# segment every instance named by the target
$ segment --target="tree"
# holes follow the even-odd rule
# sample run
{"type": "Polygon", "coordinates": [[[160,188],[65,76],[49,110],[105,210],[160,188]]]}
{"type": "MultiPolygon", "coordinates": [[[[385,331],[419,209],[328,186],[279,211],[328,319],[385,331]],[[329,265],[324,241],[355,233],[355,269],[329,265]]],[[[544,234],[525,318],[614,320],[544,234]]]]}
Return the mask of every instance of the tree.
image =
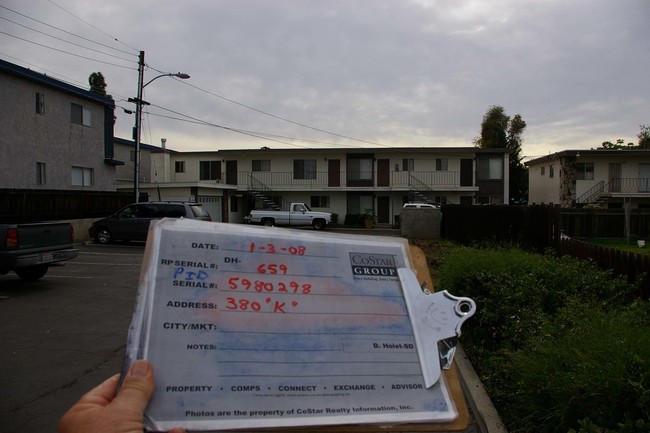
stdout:
{"type": "Polygon", "coordinates": [[[473,142],[477,147],[486,148],[506,148],[511,150],[509,168],[510,175],[509,184],[510,195],[509,199],[510,203],[527,202],[528,192],[528,170],[522,162],[521,147],[523,133],[526,127],[526,122],[522,119],[521,115],[517,114],[511,119],[505,112],[504,107],[495,105],[490,107],[484,116],[481,126],[481,135],[473,142]]]}
{"type": "Polygon", "coordinates": [[[107,94],[106,90],[107,86],[104,76],[101,72],[93,72],[89,77],[90,91],[97,94],[104,96],[111,97],[113,96],[107,94]]]}
{"type": "Polygon", "coordinates": [[[617,139],[615,144],[609,141],[607,141],[602,143],[602,148],[605,149],[633,149],[638,147],[631,142],[629,142],[626,146],[623,139],[617,139]]]}
{"type": "Polygon", "coordinates": [[[641,149],[650,149],[650,125],[647,125],[644,124],[640,125],[640,131],[638,135],[637,136],[639,140],[638,143],[638,148],[641,149]]]}

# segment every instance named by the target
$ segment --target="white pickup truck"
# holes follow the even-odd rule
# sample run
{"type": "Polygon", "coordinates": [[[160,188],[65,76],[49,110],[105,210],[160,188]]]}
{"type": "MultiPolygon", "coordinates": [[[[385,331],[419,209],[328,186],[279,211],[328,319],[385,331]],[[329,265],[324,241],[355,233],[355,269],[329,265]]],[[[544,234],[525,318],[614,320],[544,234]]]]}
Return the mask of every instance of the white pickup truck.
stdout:
{"type": "Polygon", "coordinates": [[[261,210],[252,210],[246,220],[251,223],[260,224],[268,226],[301,226],[310,225],[316,230],[320,230],[325,229],[327,225],[331,223],[332,213],[312,211],[305,203],[292,203],[289,211],[261,210]]]}

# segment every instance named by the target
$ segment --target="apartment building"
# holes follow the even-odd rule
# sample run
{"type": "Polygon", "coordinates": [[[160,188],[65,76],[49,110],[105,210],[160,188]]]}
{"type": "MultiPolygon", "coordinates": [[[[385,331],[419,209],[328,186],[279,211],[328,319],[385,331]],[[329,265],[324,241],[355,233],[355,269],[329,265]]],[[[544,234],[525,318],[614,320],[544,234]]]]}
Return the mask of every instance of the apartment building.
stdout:
{"type": "MultiPolygon", "coordinates": [[[[393,224],[404,202],[415,201],[434,203],[497,204],[506,203],[508,195],[508,151],[504,149],[481,149],[473,147],[461,147],[310,149],[254,149],[195,152],[182,152],[169,149],[162,140],[160,146],[141,144],[139,189],[145,200],[189,200],[203,203],[216,221],[241,222],[252,208],[283,208],[287,202],[303,202],[315,209],[335,213],[342,223],[346,215],[362,214],[367,208],[376,213],[380,224],[393,224]]],[[[93,194],[97,192],[134,191],[135,142],[113,137],[114,103],[111,99],[0,59],[0,190],[8,194],[20,191],[48,190],[55,202],[58,192],[81,191],[93,194]]]]}
{"type": "Polygon", "coordinates": [[[562,207],[571,207],[591,205],[606,208],[621,208],[626,201],[633,208],[650,208],[650,150],[634,149],[593,149],[589,150],[567,150],[531,160],[526,163],[529,169],[529,204],[539,203],[558,204],[562,207]]]}
{"type": "Polygon", "coordinates": [[[122,163],[113,156],[113,100],[0,59],[0,189],[15,190],[115,191],[115,166],[122,163]]]}
{"type": "Polygon", "coordinates": [[[162,148],[149,154],[157,174],[150,173],[149,178],[157,181],[140,183],[140,188],[152,198],[171,199],[191,199],[204,203],[216,221],[241,222],[251,209],[268,208],[279,209],[291,202],[304,202],[313,209],[336,213],[341,223],[348,214],[362,214],[367,209],[371,209],[378,215],[378,224],[394,224],[404,202],[415,201],[443,204],[449,203],[476,204],[507,204],[509,171],[509,151],[505,149],[483,149],[472,147],[440,148],[374,148],[334,149],[257,149],[223,150],[211,152],[173,152],[162,148]]]}

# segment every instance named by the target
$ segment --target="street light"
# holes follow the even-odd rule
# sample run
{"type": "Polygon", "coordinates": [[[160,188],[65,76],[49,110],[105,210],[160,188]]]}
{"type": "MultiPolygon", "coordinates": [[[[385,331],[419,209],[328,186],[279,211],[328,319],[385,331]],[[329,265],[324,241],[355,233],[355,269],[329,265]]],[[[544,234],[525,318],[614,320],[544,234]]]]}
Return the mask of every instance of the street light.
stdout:
{"type": "Polygon", "coordinates": [[[142,105],[148,105],[150,104],[142,99],[144,86],[145,87],[155,80],[162,77],[174,77],[182,79],[187,79],[191,78],[188,74],[179,72],[177,73],[165,73],[155,77],[143,84],[144,76],[144,51],[140,51],[139,58],[139,71],[137,97],[135,98],[129,98],[128,101],[136,103],[136,110],[135,129],[134,133],[135,137],[135,150],[134,185],[135,203],[139,202],[140,157],[141,133],[142,109],[142,105]]]}

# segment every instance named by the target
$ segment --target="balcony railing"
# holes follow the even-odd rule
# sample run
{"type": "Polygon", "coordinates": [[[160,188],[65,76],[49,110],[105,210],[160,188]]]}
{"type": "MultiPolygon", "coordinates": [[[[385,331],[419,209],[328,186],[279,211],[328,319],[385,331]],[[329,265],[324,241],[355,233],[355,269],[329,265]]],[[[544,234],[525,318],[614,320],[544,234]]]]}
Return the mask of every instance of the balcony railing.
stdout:
{"type": "Polygon", "coordinates": [[[596,202],[601,197],[606,196],[632,194],[650,194],[650,178],[613,178],[607,184],[603,181],[598,182],[590,189],[576,199],[576,203],[580,204],[584,204],[596,202]]]}
{"type": "Polygon", "coordinates": [[[254,171],[256,172],[238,172],[238,185],[240,189],[255,189],[262,185],[274,190],[283,189],[313,189],[311,190],[361,188],[365,187],[410,190],[430,189],[449,190],[460,188],[460,171],[392,171],[385,175],[367,172],[343,172],[338,173],[320,172],[305,173],[298,176],[291,172],[254,171]]]}

